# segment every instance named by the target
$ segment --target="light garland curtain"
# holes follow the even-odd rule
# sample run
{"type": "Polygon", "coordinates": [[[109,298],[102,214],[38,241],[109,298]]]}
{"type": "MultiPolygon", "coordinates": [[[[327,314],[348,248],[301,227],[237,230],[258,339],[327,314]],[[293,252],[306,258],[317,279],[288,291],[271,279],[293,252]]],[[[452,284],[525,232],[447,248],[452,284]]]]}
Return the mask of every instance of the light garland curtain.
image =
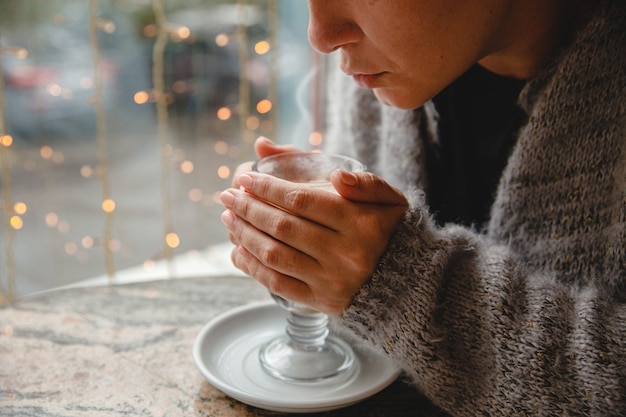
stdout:
{"type": "MultiPolygon", "coordinates": [[[[240,161],[254,158],[252,144],[255,137],[261,134],[277,137],[279,100],[278,79],[280,75],[278,54],[279,0],[252,1],[244,0],[232,0],[238,11],[238,22],[234,36],[225,42],[236,41],[239,65],[238,100],[236,104],[223,106],[217,109],[217,122],[230,123],[233,117],[237,118],[240,143],[229,146],[222,140],[214,140],[216,153],[233,159],[217,167],[219,178],[226,182],[233,169],[240,161]],[[268,32],[265,50],[261,47],[254,53],[248,31],[252,8],[250,3],[263,9],[268,32]],[[264,54],[269,64],[265,77],[267,84],[262,97],[257,97],[259,88],[251,86],[250,73],[253,60],[264,54]]],[[[78,2],[73,4],[86,8],[88,41],[91,51],[91,64],[93,71],[89,84],[93,94],[90,105],[95,116],[95,170],[85,164],[81,169],[83,176],[88,177],[88,172],[94,171],[100,186],[100,212],[102,228],[98,236],[83,238],[83,248],[92,248],[96,242],[102,248],[101,256],[104,272],[112,283],[116,282],[116,252],[121,244],[119,234],[124,221],[118,214],[120,203],[115,197],[119,187],[112,179],[114,167],[108,152],[118,142],[112,141],[110,109],[104,106],[108,92],[105,80],[107,68],[101,35],[115,30],[115,21],[102,17],[102,8],[111,4],[100,0],[91,0],[87,3],[78,2]]],[[[154,19],[154,34],[151,55],[151,89],[143,91],[139,90],[134,93],[137,105],[153,103],[155,108],[156,130],[160,159],[159,184],[161,204],[162,239],[161,252],[155,259],[164,259],[168,263],[170,276],[176,276],[172,259],[181,240],[175,224],[172,203],[173,174],[179,175],[179,171],[188,172],[192,169],[182,161],[173,141],[170,108],[173,104],[172,86],[167,84],[168,63],[166,55],[173,39],[184,39],[194,35],[185,32],[185,27],[168,21],[168,7],[173,5],[161,0],[153,0],[150,6],[154,19]]],[[[27,216],[26,209],[36,203],[15,201],[13,190],[16,167],[16,156],[20,151],[15,149],[14,138],[10,133],[10,122],[6,117],[6,100],[2,61],[0,61],[0,162],[3,240],[4,249],[0,258],[0,305],[6,305],[16,298],[16,280],[20,279],[20,269],[16,262],[16,241],[27,216]]],[[[43,144],[40,149],[41,156],[62,163],[64,155],[52,145],[43,144]]],[[[27,56],[27,50],[18,45],[4,45],[0,42],[0,55],[27,56]]],[[[54,212],[50,210],[45,221],[50,227],[61,223],[54,212]]],[[[189,191],[192,201],[207,201],[198,188],[189,191]]],[[[61,24],[69,20],[59,13],[52,16],[61,24]]],[[[67,250],[81,245],[73,242],[64,244],[67,250]]],[[[216,202],[215,194],[205,196],[216,202]]],[[[219,46],[223,40],[218,36],[215,41],[219,46]]],[[[150,33],[149,25],[144,28],[144,33],[150,33]]]]}

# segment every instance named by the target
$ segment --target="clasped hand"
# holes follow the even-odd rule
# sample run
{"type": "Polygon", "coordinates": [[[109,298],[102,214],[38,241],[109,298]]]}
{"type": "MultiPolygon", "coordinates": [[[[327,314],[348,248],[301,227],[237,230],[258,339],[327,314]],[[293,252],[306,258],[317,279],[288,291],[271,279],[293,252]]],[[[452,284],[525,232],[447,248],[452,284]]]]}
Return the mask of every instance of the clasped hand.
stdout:
{"type": "MultiPolygon", "coordinates": [[[[339,315],[347,308],[356,292],[370,277],[387,245],[392,232],[408,208],[408,202],[402,193],[371,173],[350,173],[338,170],[332,173],[331,182],[339,195],[320,189],[308,188],[264,174],[249,171],[250,164],[241,165],[233,181],[233,187],[223,192],[219,198],[226,209],[221,217],[229,232],[229,239],[236,246],[231,255],[234,265],[253,277],[272,292],[287,299],[304,304],[330,315],[339,315]]],[[[295,149],[275,145],[267,139],[259,139],[256,144],[257,153],[260,157],[295,149]]]]}

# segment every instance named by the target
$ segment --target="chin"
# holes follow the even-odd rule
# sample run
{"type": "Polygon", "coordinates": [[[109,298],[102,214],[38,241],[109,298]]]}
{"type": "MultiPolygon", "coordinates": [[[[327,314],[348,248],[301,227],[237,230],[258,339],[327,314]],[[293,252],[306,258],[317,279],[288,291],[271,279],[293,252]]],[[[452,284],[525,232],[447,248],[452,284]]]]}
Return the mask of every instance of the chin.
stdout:
{"type": "Polygon", "coordinates": [[[386,89],[374,89],[374,94],[381,103],[401,109],[412,110],[422,106],[429,98],[425,98],[408,95],[408,92],[404,90],[399,92],[397,91],[390,91],[386,89]]]}

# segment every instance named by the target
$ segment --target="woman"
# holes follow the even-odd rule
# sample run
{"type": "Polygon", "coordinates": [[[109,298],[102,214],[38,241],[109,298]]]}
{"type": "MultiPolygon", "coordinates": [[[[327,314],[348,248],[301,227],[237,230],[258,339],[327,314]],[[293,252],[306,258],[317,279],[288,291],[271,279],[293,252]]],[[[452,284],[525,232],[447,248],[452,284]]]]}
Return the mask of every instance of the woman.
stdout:
{"type": "MultiPolygon", "coordinates": [[[[310,0],[309,40],[320,53],[338,52],[341,70],[351,77],[339,77],[331,94],[327,151],[355,156],[367,163],[370,173],[333,172],[332,182],[340,196],[296,189],[292,184],[254,173],[241,173],[221,198],[227,209],[222,216],[235,247],[232,256],[235,265],[277,294],[307,304],[336,317],[339,323],[396,360],[416,387],[452,416],[504,415],[626,415],[626,57],[626,7],[621,1],[509,0],[377,0],[310,0]],[[292,215],[268,205],[264,201],[286,208],[292,215]]],[[[255,146],[259,156],[293,150],[261,139],[255,146]]]]}

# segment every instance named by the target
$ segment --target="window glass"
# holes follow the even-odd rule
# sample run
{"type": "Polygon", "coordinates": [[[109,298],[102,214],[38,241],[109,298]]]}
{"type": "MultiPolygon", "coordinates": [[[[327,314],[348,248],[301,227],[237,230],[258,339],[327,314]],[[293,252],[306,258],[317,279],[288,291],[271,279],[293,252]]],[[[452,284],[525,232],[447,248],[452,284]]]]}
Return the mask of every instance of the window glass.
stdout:
{"type": "Polygon", "coordinates": [[[0,112],[0,176],[3,244],[0,253],[0,283],[3,296],[27,294],[99,276],[115,276],[124,268],[139,267],[147,271],[163,260],[182,255],[204,257],[208,247],[228,240],[218,217],[223,209],[216,199],[220,191],[229,186],[234,168],[243,161],[253,159],[252,141],[260,135],[306,147],[317,123],[309,106],[316,101],[312,71],[316,60],[306,41],[307,2],[295,0],[232,1],[98,0],[3,0],[0,4],[0,59],[1,67],[0,112]]]}

